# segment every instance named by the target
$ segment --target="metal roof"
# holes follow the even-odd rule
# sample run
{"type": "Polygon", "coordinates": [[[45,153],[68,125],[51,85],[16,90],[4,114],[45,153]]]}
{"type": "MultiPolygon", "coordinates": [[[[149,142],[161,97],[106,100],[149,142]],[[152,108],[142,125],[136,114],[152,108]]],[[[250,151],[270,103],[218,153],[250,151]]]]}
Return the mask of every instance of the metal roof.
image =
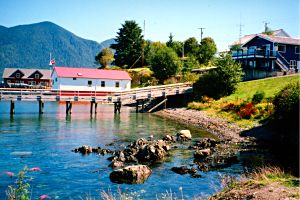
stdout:
{"type": "Polygon", "coordinates": [[[83,68],[65,67],[54,67],[54,71],[56,72],[58,77],[77,78],[83,78],[102,79],[122,80],[131,80],[131,78],[128,73],[128,72],[120,70],[104,70],[93,68],[83,68]]]}

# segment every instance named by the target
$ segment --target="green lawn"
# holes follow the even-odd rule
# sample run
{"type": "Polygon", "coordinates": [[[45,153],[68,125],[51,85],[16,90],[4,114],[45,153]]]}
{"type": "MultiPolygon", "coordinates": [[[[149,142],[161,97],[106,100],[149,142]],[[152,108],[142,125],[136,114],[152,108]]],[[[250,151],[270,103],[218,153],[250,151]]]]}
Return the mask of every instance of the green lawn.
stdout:
{"type": "Polygon", "coordinates": [[[264,79],[251,81],[243,82],[239,83],[238,87],[234,94],[231,95],[227,97],[223,98],[223,100],[227,100],[227,101],[231,100],[235,100],[239,99],[246,100],[250,98],[252,98],[256,91],[264,91],[265,93],[265,98],[272,97],[284,87],[284,86],[293,81],[300,81],[300,76],[283,76],[285,77],[274,78],[264,79]]]}
{"type": "Polygon", "coordinates": [[[284,87],[289,83],[296,81],[300,81],[300,75],[296,76],[286,76],[282,77],[274,78],[263,79],[239,83],[237,90],[231,95],[220,99],[216,101],[200,102],[193,102],[189,103],[187,107],[190,109],[202,110],[206,111],[208,115],[212,116],[216,116],[225,119],[231,123],[235,123],[242,127],[250,128],[257,125],[262,122],[266,119],[271,115],[273,111],[273,107],[270,100],[266,100],[266,98],[273,97],[284,87]],[[241,105],[246,102],[251,102],[252,96],[258,91],[262,91],[265,93],[264,100],[260,103],[254,105],[254,114],[251,114],[251,118],[241,118],[241,115],[238,115],[237,111],[230,110],[226,111],[223,109],[227,106],[231,104],[237,106],[241,105]]]}

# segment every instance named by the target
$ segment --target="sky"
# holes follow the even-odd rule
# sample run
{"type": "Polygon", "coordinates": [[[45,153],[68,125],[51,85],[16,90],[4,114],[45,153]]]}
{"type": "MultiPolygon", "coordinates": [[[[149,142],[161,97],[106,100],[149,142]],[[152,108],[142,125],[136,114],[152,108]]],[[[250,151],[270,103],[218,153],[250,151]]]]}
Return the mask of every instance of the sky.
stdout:
{"type": "Polygon", "coordinates": [[[145,25],[145,39],[153,41],[167,42],[171,32],[175,41],[183,41],[191,37],[195,37],[200,42],[201,32],[199,28],[203,28],[203,37],[212,37],[217,45],[218,51],[223,51],[227,49],[230,44],[239,39],[239,34],[243,35],[264,32],[265,21],[272,30],[283,29],[291,36],[295,38],[300,38],[300,0],[188,0],[0,0],[0,25],[7,27],[11,27],[19,25],[36,23],[44,21],[50,21],[70,31],[80,37],[100,42],[117,36],[118,30],[126,20],[135,20],[143,30],[145,25]]]}

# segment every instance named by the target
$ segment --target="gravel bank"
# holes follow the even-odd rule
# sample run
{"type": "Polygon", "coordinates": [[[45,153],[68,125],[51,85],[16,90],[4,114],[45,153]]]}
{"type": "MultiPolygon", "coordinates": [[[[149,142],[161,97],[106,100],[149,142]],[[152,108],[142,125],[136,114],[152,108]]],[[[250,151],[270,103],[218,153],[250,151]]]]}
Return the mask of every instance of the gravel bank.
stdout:
{"type": "Polygon", "coordinates": [[[168,118],[185,124],[194,126],[208,131],[216,135],[222,140],[229,140],[233,142],[243,142],[248,141],[249,138],[245,138],[240,136],[239,133],[247,129],[243,128],[242,128],[235,124],[230,123],[223,119],[214,117],[208,116],[205,111],[187,110],[189,109],[183,108],[170,108],[168,109],[167,109],[156,112],[156,115],[168,118]]]}

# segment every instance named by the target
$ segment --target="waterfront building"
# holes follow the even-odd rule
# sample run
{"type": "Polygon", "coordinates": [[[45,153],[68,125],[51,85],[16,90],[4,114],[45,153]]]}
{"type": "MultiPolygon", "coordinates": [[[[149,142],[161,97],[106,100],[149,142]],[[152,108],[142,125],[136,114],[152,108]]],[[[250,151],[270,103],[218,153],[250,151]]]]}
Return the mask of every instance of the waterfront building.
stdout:
{"type": "Polygon", "coordinates": [[[231,50],[232,58],[240,62],[241,62],[245,75],[244,79],[247,80],[260,78],[264,78],[270,76],[284,75],[300,71],[300,39],[290,37],[283,29],[278,30],[266,33],[247,35],[245,36],[231,45],[231,48],[235,46],[235,48],[232,52],[231,50]]]}
{"type": "Polygon", "coordinates": [[[104,70],[93,68],[85,68],[63,67],[54,67],[51,77],[52,79],[52,89],[62,90],[77,91],[94,91],[115,92],[129,90],[131,87],[131,78],[126,71],[118,70],[104,70]]]}
{"type": "Polygon", "coordinates": [[[50,88],[51,86],[51,70],[39,69],[33,69],[13,68],[4,68],[3,76],[2,76],[4,84],[4,86],[11,87],[18,87],[37,88],[50,88]]]}

